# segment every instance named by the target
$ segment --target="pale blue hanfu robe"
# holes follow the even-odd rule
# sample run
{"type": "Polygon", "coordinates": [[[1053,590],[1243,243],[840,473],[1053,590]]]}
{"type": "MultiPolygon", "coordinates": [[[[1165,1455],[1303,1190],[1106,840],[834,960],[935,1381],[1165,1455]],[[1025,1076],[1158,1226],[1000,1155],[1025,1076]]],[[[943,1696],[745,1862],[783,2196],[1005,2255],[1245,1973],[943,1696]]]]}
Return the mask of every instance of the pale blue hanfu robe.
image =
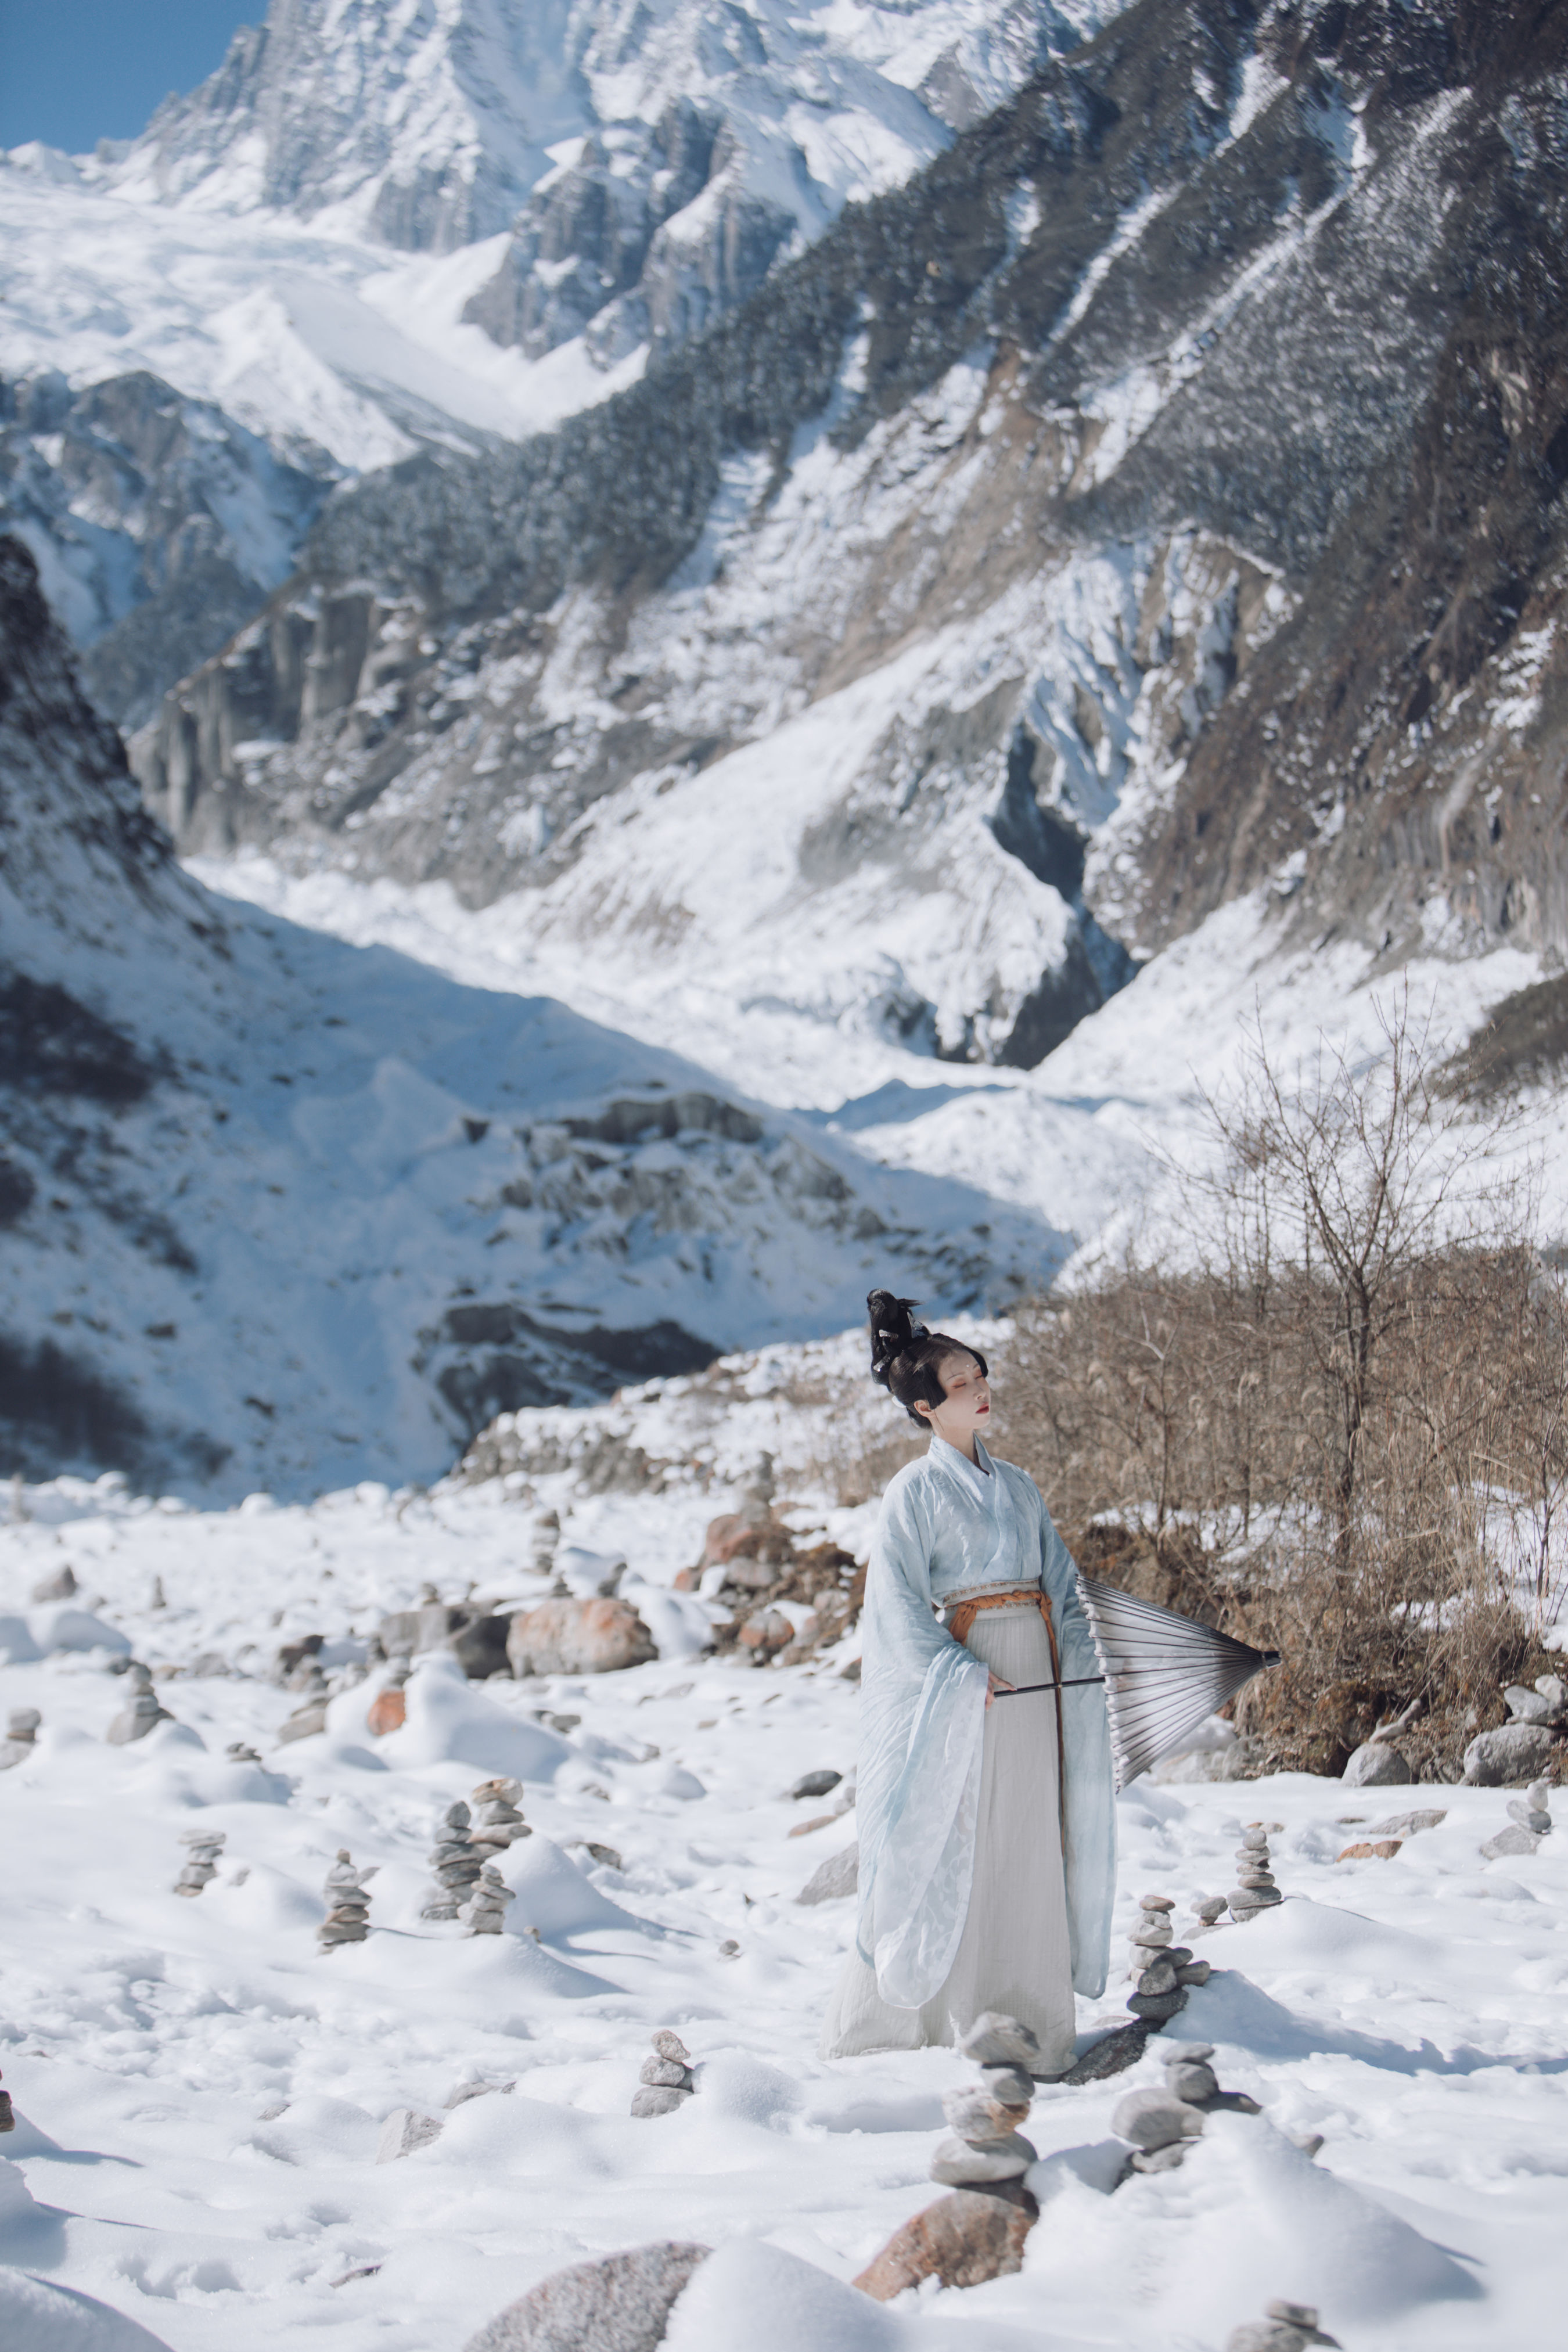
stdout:
{"type": "Polygon", "coordinates": [[[1048,2072],[1072,2063],[1073,1990],[1096,1997],[1106,1986],[1115,1863],[1112,1763],[1103,1687],[1097,1684],[1061,1692],[1065,1797],[1058,1780],[1055,1694],[1004,1697],[986,1709],[987,1664],[1014,1683],[1050,1679],[1049,1641],[1037,1603],[979,1612],[963,1647],[936,1613],[970,1595],[1042,1585],[1051,1603],[1063,1679],[1097,1675],[1099,1664],[1074,1566],[1030,1477],[977,1447],[977,1465],[933,1433],[927,1454],[896,1475],[885,1495],[870,1559],[863,1618],[862,1713],[857,1810],[860,1848],[857,1947],[846,1964],[823,2033],[825,2054],[952,2041],[987,2007],[1024,2016],[1041,2036],[1048,2072]]]}

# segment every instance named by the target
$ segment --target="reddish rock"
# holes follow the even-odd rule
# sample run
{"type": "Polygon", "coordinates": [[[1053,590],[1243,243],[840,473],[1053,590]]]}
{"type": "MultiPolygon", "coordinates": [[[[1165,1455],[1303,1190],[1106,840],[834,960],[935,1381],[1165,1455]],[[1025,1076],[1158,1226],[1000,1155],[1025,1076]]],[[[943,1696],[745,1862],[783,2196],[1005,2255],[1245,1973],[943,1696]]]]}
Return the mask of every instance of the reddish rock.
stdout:
{"type": "Polygon", "coordinates": [[[401,1727],[405,1724],[406,1714],[406,1695],[402,1685],[383,1689],[372,1703],[366,1717],[367,1728],[375,1738],[384,1736],[401,1727]]]}
{"type": "Polygon", "coordinates": [[[703,1570],[700,1566],[686,1568],[679,1571],[673,1582],[673,1590],[684,1592],[697,1591],[700,1588],[703,1570]]]}
{"type": "Polygon", "coordinates": [[[1018,2201],[997,2195],[960,2189],[942,2198],[901,2226],[853,2284],[874,2299],[887,2303],[904,2290],[935,2275],[944,2287],[967,2287],[1021,2270],[1023,2245],[1038,2215],[1033,2199],[1021,2190],[1018,2201]]]}
{"type": "Polygon", "coordinates": [[[1392,1859],[1401,1849],[1402,1841],[1395,1839],[1384,1839],[1369,1842],[1359,1842],[1347,1846],[1336,1858],[1341,1862],[1370,1858],[1392,1859]]]}
{"type": "Polygon", "coordinates": [[[586,1599],[552,1599],[512,1617],[506,1653],[515,1676],[610,1672],[653,1661],[658,1653],[650,1632],[629,1602],[614,1598],[597,1597],[586,1599]]]}
{"type": "Polygon", "coordinates": [[[773,1610],[762,1610],[753,1613],[739,1629],[738,1640],[742,1645],[765,1655],[773,1654],[787,1647],[793,1639],[793,1629],[788,1619],[773,1610]]]}

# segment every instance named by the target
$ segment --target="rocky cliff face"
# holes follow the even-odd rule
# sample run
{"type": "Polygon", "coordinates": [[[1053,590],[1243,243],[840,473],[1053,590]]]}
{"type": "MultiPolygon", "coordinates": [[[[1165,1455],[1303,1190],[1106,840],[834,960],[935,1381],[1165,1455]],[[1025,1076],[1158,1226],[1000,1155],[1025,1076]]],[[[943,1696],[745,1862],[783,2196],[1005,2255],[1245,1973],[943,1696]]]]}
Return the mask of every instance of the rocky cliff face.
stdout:
{"type": "Polygon", "coordinates": [[[828,999],[944,1054],[1032,1063],[1146,954],[1229,897],[1268,880],[1316,922],[1353,922],[1396,955],[1456,908],[1473,934],[1563,943],[1552,842],[1561,371],[1563,8],[1144,3],[969,131],[910,186],[853,211],[744,308],[617,399],[515,452],[398,467],[337,500],[317,527],[306,572],[229,650],[181,688],[135,755],[150,798],[188,846],[262,844],[286,856],[453,887],[473,906],[512,893],[532,934],[805,997],[832,963],[828,999]],[[703,827],[763,823],[769,856],[705,898],[703,827]]]}
{"type": "Polygon", "coordinates": [[[336,469],[319,452],[314,470],[286,463],[211,403],[183,399],[164,382],[140,371],[76,390],[57,372],[0,384],[0,497],[9,528],[32,549],[52,608],[83,654],[82,677],[99,709],[121,726],[137,727],[154,714],[167,688],[218,650],[288,574],[336,469]]]}

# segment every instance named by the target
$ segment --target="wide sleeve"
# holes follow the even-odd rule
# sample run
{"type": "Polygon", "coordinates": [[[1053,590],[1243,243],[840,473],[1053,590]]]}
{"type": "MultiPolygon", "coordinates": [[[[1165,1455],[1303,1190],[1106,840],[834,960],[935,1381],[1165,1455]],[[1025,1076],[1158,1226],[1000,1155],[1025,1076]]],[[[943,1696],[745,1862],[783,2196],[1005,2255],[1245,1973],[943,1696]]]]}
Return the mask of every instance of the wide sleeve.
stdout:
{"type": "Polygon", "coordinates": [[[932,1614],[930,1566],[942,1503],[926,1482],[905,1475],[894,1482],[884,1500],[869,1563],[863,1618],[862,1722],[857,1805],[860,1844],[858,1943],[862,1958],[875,1969],[881,1998],[895,2007],[918,2008],[945,1982],[962,1934],[970,1895],[984,1740],[986,1668],[952,1638],[932,1614]]]}
{"type": "MultiPolygon", "coordinates": [[[[1061,1691],[1065,1778],[1063,1857],[1074,1986],[1085,1997],[1099,1997],[1107,1982],[1116,1865],[1114,1782],[1108,1709],[1102,1682],[1061,1691]]],[[[1042,1585],[1052,1603],[1064,1683],[1100,1675],[1100,1664],[1074,1563],[1041,1498],[1039,1504],[1042,1585]]]]}

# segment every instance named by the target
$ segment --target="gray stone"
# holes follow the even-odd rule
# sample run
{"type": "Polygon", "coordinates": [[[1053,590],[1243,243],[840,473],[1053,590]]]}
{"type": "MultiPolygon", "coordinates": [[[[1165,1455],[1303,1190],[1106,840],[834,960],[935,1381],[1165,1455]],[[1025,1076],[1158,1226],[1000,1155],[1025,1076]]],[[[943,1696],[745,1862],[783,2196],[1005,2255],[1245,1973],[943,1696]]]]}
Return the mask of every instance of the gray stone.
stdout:
{"type": "Polygon", "coordinates": [[[1016,2131],[1000,2139],[974,2143],[950,2135],[939,2142],[929,2167],[930,2178],[944,2186],[956,2188],[1020,2178],[1037,2159],[1038,2154],[1033,2144],[1016,2131]]]}
{"type": "Polygon", "coordinates": [[[1525,1828],[1513,1823],[1483,1843],[1480,1849],[1483,1858],[1493,1859],[1532,1854],[1538,1850],[1541,1840],[1525,1828]]]}
{"type": "Polygon", "coordinates": [[[640,2069],[639,2083],[647,2087],[691,2088],[689,2069],[684,2063],[654,2054],[644,2061],[640,2069]]]}
{"type": "Polygon", "coordinates": [[[1154,1894],[1139,1898],[1141,1910],[1145,1913],[1169,1914],[1174,1911],[1175,1906],[1173,1899],[1163,1895],[1154,1894]]]}
{"type": "Polygon", "coordinates": [[[1215,2054],[1215,2045],[1194,2042],[1165,2044],[1163,2054],[1166,2064],[1182,2063],[1200,2064],[1211,2061],[1215,2054]]]}
{"type": "Polygon", "coordinates": [[[327,1719],[327,1701],[321,1698],[298,1710],[287,1719],[279,1728],[278,1738],[279,1744],[291,1742],[324,1732],[327,1719]]]}
{"type": "Polygon", "coordinates": [[[1133,1927],[1129,1939],[1135,1945],[1149,1947],[1163,1947],[1174,1941],[1174,1932],[1169,1919],[1161,1915],[1149,1915],[1141,1918],[1133,1927]]]}
{"type": "Polygon", "coordinates": [[[1178,1981],[1184,1987],[1198,1987],[1206,1983],[1213,1972],[1211,1963],[1205,1959],[1195,1959],[1182,1966],[1178,1971],[1178,1981]]]}
{"type": "Polygon", "coordinates": [[[1507,1811],[1510,1820],[1538,1838],[1549,1834],[1552,1826],[1550,1812],[1531,1807],[1527,1801],[1515,1799],[1509,1801],[1507,1811]]]}
{"type": "Polygon", "coordinates": [[[469,2339],[464,2352],[655,2352],[664,2341],[669,2311],[711,2249],[695,2242],[660,2242],[569,2267],[552,2275],[500,2314],[469,2339]]]}
{"type": "Polygon", "coordinates": [[[1389,1743],[1369,1741],[1357,1748],[1347,1761],[1342,1778],[1344,1784],[1352,1787],[1368,1787],[1399,1785],[1412,1782],[1415,1776],[1405,1757],[1389,1743]]]}
{"type": "Polygon", "coordinates": [[[36,1707],[27,1706],[11,1710],[7,1719],[7,1737],[13,1740],[25,1743],[32,1743],[42,1722],[41,1711],[36,1707]]]}
{"type": "Polygon", "coordinates": [[[174,1720],[173,1717],[163,1707],[150,1689],[137,1691],[130,1705],[112,1719],[105,1734],[106,1743],[115,1745],[131,1744],[148,1735],[160,1722],[174,1720]]]}
{"type": "Polygon", "coordinates": [[[1003,2105],[1026,2105],[1032,2101],[1035,2087],[1032,2074],[1026,2068],[1011,2065],[984,2065],[981,2073],[981,2083],[985,2094],[1003,2105]]]}
{"type": "Polygon", "coordinates": [[[691,2054],[679,2035],[669,2029],[659,2029],[650,2037],[653,2050],[661,2057],[685,2066],[691,2064],[691,2054]]]}
{"type": "Polygon", "coordinates": [[[1513,1724],[1479,1734],[1465,1750],[1463,1783],[1472,1786],[1521,1786],[1548,1772],[1555,1751],[1552,1732],[1542,1726],[1513,1724]]]}
{"type": "Polygon", "coordinates": [[[843,1776],[839,1771],[829,1769],[817,1769],[804,1775],[790,1790],[791,1799],[797,1800],[825,1796],[840,1784],[843,1776]]]}
{"type": "Polygon", "coordinates": [[[1271,1885],[1234,1888],[1229,1897],[1229,1906],[1234,1918],[1239,1918],[1280,1903],[1283,1898],[1279,1889],[1271,1885]]]}
{"type": "MultiPolygon", "coordinates": [[[[1531,1783],[1526,1791],[1528,1803],[1534,1809],[1545,1811],[1549,1810],[1551,1792],[1551,1782],[1542,1778],[1531,1783]]],[[[37,1710],[26,1710],[31,1714],[37,1721],[37,1710]]],[[[13,1717],[14,1722],[18,1718],[13,1717]]]]}
{"type": "Polygon", "coordinates": [[[1368,1828],[1365,1833],[1368,1842],[1394,1838],[1401,1839],[1440,1825],[1447,1817],[1447,1809],[1429,1808],[1416,1810],[1393,1816],[1368,1828]]]}
{"type": "Polygon", "coordinates": [[[630,2108],[631,2116],[637,2118],[649,2118],[675,2112],[693,2095],[689,2089],[669,2085],[643,2085],[633,2094],[630,2108]]]}
{"type": "Polygon", "coordinates": [[[1205,2062],[1178,2062],[1166,2063],[1166,2087],[1177,2097],[1187,2103],[1199,2103],[1215,2095],[1219,2086],[1212,2068],[1205,2062]]]}
{"type": "Polygon", "coordinates": [[[442,2128],[442,2117],[406,2108],[399,2108],[391,2112],[384,2121],[376,2151],[376,2163],[384,2163],[407,2156],[438,2137],[442,2128]]]}
{"type": "Polygon", "coordinates": [[[72,1568],[68,1563],[52,1575],[41,1580],[32,1587],[31,1601],[36,1603],[67,1601],[75,1596],[79,1588],[72,1568]]]}
{"type": "Polygon", "coordinates": [[[973,2144],[1005,2140],[1026,2116],[1032,2095],[1032,2086],[1023,2100],[1005,2103],[994,2096],[984,2080],[979,2084],[956,2086],[942,2095],[942,2113],[952,2131],[960,2138],[973,2144]]]}
{"type": "Polygon", "coordinates": [[[1137,2149],[1130,2159],[1131,2170],[1142,2173],[1152,2174],[1180,2168],[1185,2151],[1184,2143],[1170,2143],[1152,2150],[1137,2149]]]}
{"type": "Polygon", "coordinates": [[[853,1895],[857,1892],[858,1848],[858,1842],[823,1862],[795,1899],[801,1904],[815,1905],[853,1895]]]}
{"type": "Polygon", "coordinates": [[[1143,1995],[1163,1995],[1173,1992],[1179,1981],[1176,1969],[1163,1956],[1137,1976],[1136,1986],[1137,1992],[1143,1995]]]}
{"type": "Polygon", "coordinates": [[[1032,2029],[1019,2020],[1001,2012],[984,2011],[958,2040],[959,2053],[980,2066],[1010,2065],[1033,2074],[1042,2053],[1038,2039],[1032,2029]]]}
{"type": "Polygon", "coordinates": [[[1536,1693],[1545,1698],[1555,1708],[1568,1707],[1568,1685],[1560,1675],[1546,1674],[1537,1678],[1534,1687],[1536,1693]]]}
{"type": "Polygon", "coordinates": [[[1136,1991],[1129,1997],[1126,2006],[1134,2015],[1155,2024],[1163,2024],[1187,2005],[1188,1993],[1179,1984],[1173,1990],[1163,1994],[1147,1994],[1136,1991]]]}
{"type": "Polygon", "coordinates": [[[1206,1925],[1213,1926],[1222,1917],[1227,1907],[1225,1896],[1209,1896],[1194,1902],[1194,1914],[1206,1925]]]}
{"type": "Polygon", "coordinates": [[[1112,2112],[1110,2127],[1116,2136],[1147,2151],[1201,2135],[1204,2127],[1203,2119],[1194,2108],[1168,2090],[1145,2087],[1125,2094],[1112,2112]]]}
{"type": "Polygon", "coordinates": [[[1268,1832],[1261,1825],[1253,1824],[1244,1828],[1241,1833],[1242,1847],[1247,1850],[1260,1852],[1267,1856],[1268,1845],[1268,1832]]]}
{"type": "Polygon", "coordinates": [[[1503,1696],[1513,1720],[1524,1723],[1547,1723],[1554,1711],[1552,1702],[1544,1695],[1520,1685],[1510,1685],[1504,1689],[1503,1696]]]}

